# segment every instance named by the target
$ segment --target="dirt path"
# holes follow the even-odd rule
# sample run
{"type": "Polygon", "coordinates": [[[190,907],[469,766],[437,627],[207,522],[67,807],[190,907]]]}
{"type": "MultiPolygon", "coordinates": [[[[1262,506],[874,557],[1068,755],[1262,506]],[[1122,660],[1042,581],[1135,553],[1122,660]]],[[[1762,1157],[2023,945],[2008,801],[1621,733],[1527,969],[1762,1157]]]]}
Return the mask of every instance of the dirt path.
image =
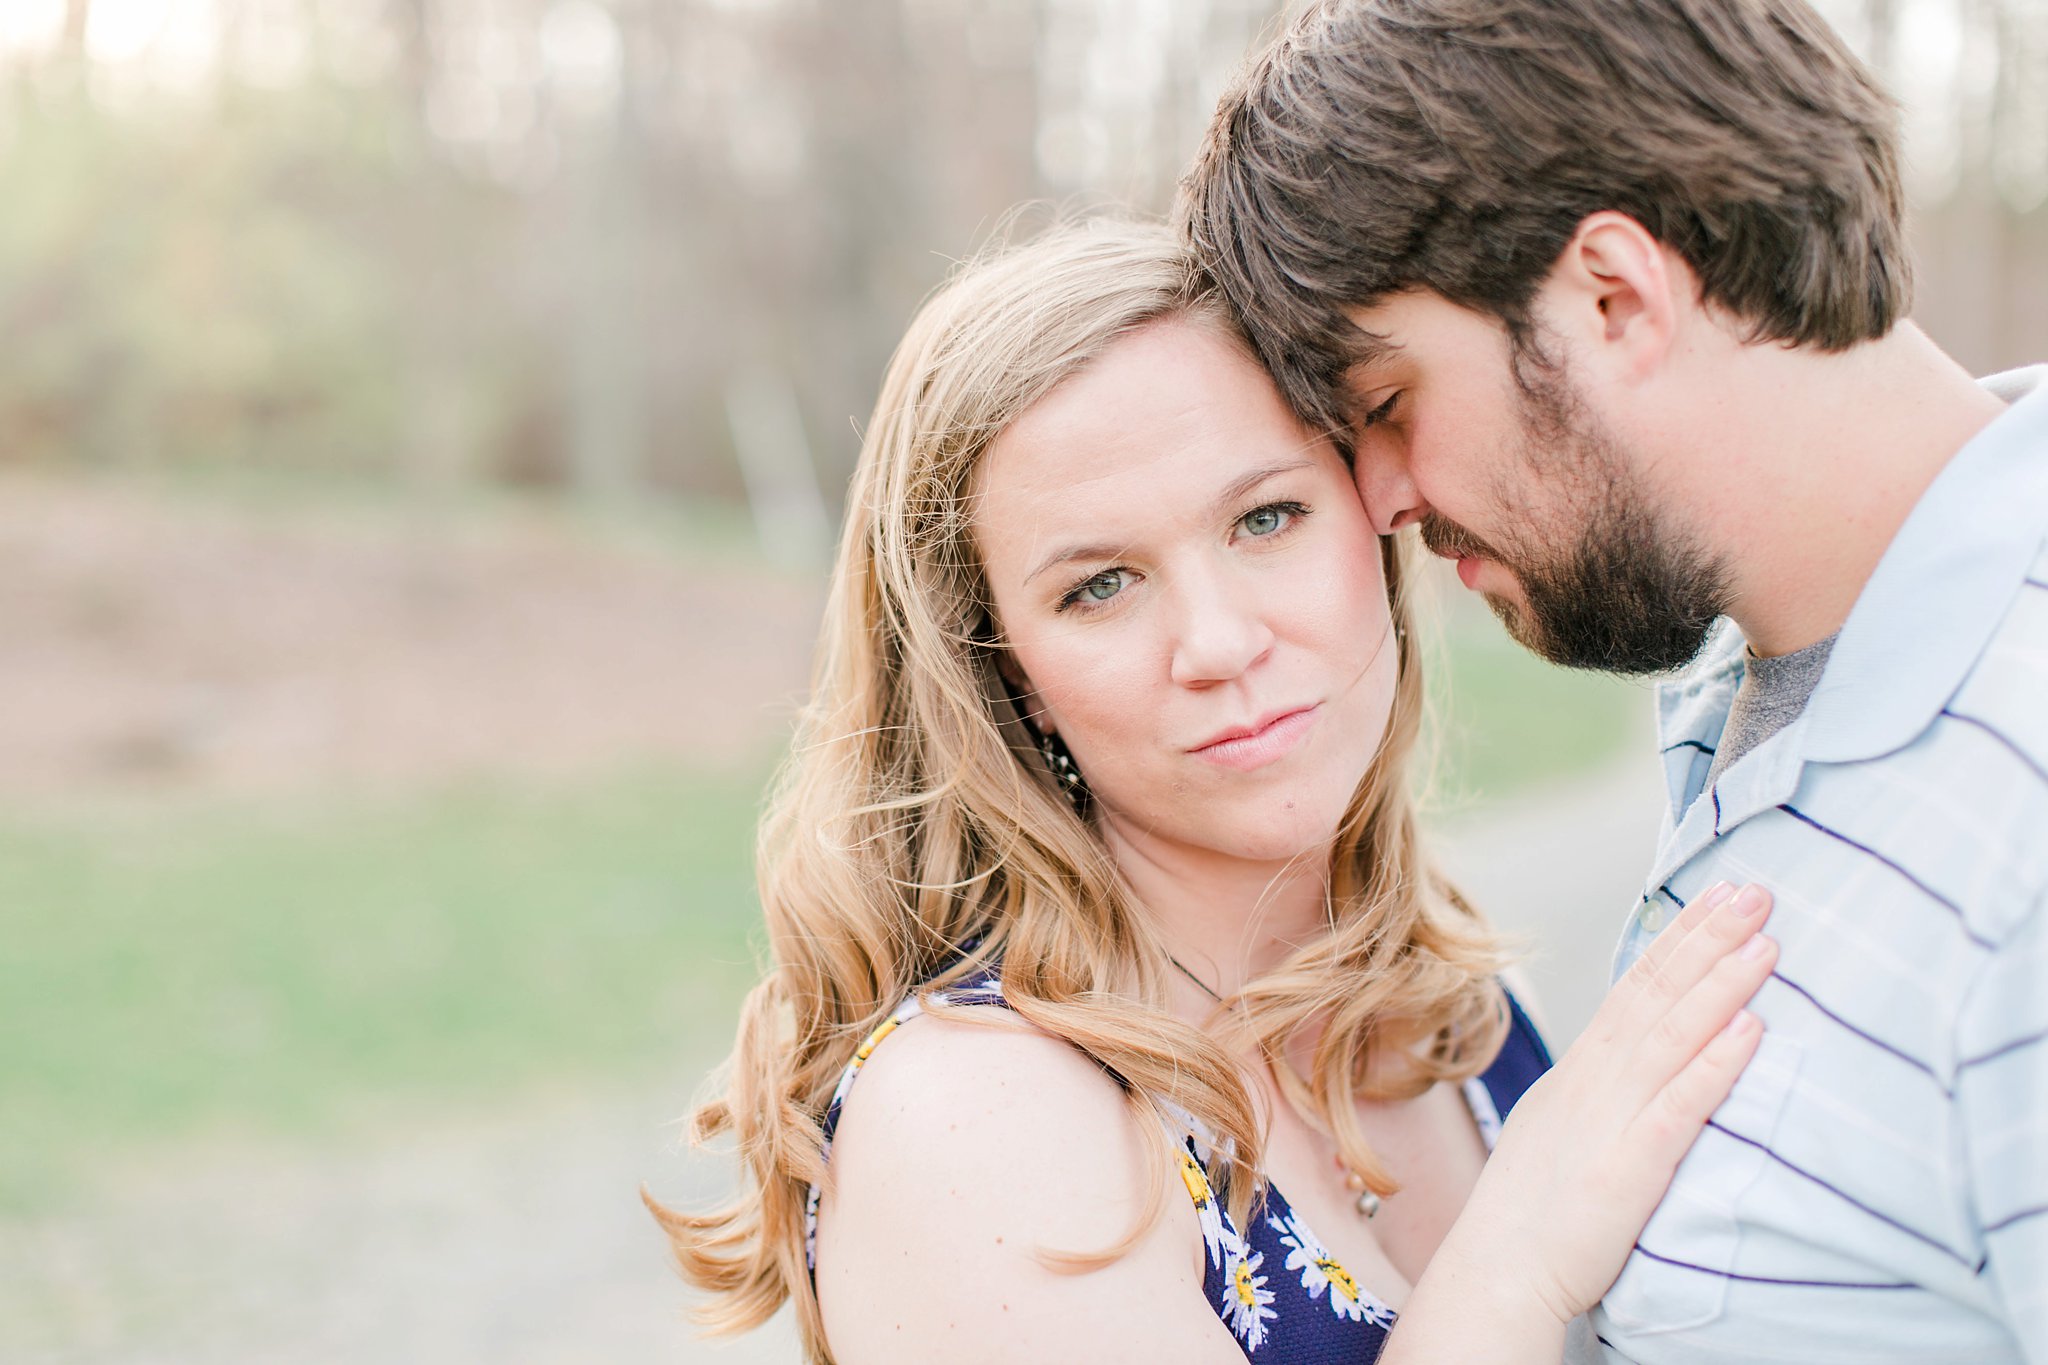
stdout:
{"type": "Polygon", "coordinates": [[[785,726],[804,684],[821,586],[659,540],[608,535],[563,514],[286,511],[163,499],[132,488],[70,485],[13,478],[0,482],[0,802],[397,789],[483,772],[550,777],[661,757],[715,763],[753,756],[785,726]]]}
{"type": "Polygon", "coordinates": [[[721,1177],[715,1165],[680,1157],[651,1085],[645,1095],[593,1097],[493,1120],[395,1136],[371,1149],[329,1153],[255,1148],[167,1161],[110,1185],[94,1208],[0,1230],[0,1357],[14,1365],[329,1365],[334,1362],[529,1365],[595,1362],[790,1362],[797,1356],[786,1327],[722,1350],[696,1341],[682,1320],[684,1295],[664,1262],[664,1243],[635,1195],[643,1179],[686,1203],[710,1199],[721,1177]]]}

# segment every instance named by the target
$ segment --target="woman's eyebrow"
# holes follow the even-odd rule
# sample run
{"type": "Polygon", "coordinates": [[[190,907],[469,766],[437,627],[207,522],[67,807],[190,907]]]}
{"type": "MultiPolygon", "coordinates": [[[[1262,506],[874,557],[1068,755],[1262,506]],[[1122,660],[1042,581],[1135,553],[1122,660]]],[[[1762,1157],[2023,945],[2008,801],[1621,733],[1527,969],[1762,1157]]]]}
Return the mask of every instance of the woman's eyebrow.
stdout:
{"type": "MultiPolygon", "coordinates": [[[[1314,460],[1301,459],[1284,464],[1255,469],[1231,481],[1214,500],[1213,508],[1218,514],[1230,509],[1263,483],[1279,476],[1314,467],[1314,460]]],[[[1031,569],[1021,582],[1027,584],[1044,572],[1060,564],[1077,560],[1103,560],[1117,558],[1127,550],[1127,542],[1108,543],[1103,542],[1057,548],[1031,569]]]]}
{"type": "Polygon", "coordinates": [[[1213,504],[1214,510],[1220,513],[1245,498],[1251,491],[1270,479],[1286,474],[1314,467],[1314,461],[1307,459],[1301,459],[1289,463],[1254,470],[1234,480],[1221,491],[1213,504]]]}
{"type": "Polygon", "coordinates": [[[1126,543],[1102,543],[1098,544],[1078,545],[1055,550],[1027,573],[1022,582],[1027,584],[1044,572],[1060,564],[1077,560],[1103,560],[1117,558],[1127,547],[1126,543]]]}

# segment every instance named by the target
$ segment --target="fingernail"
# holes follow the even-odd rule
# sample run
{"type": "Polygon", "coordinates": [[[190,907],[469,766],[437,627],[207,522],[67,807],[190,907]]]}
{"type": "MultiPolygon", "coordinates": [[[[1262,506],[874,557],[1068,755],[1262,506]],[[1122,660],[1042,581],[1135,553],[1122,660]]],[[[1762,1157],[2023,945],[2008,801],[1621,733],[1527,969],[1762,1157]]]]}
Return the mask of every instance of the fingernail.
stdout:
{"type": "Polygon", "coordinates": [[[1736,915],[1745,917],[1756,915],[1764,909],[1768,902],[1768,895],[1760,888],[1752,885],[1744,888],[1735,901],[1733,908],[1736,915]]]}
{"type": "Polygon", "coordinates": [[[1770,949],[1772,942],[1767,935],[1757,934],[1750,939],[1741,950],[1739,955],[1742,960],[1755,961],[1764,956],[1770,949]]]}
{"type": "Polygon", "coordinates": [[[1734,1016],[1725,1027],[1725,1032],[1731,1036],[1741,1036],[1750,1032],[1761,1024],[1758,1017],[1746,1009],[1742,1009],[1734,1016]]]}
{"type": "Polygon", "coordinates": [[[1711,910],[1718,907],[1729,898],[1733,891],[1733,886],[1724,880],[1716,883],[1695,899],[1703,908],[1711,910]]]}

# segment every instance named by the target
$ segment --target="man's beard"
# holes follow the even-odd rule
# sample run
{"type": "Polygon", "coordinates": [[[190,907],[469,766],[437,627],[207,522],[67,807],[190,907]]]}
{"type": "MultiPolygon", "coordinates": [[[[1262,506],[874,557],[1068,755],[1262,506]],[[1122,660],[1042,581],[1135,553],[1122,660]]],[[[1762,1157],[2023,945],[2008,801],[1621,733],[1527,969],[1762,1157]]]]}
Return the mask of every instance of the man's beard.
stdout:
{"type": "MultiPolygon", "coordinates": [[[[1524,381],[1522,465],[1558,497],[1544,500],[1577,513],[1577,524],[1505,531],[1495,544],[1432,512],[1421,523],[1422,540],[1433,553],[1490,560],[1504,567],[1519,583],[1525,603],[1487,593],[1486,601],[1518,643],[1561,666],[1632,675],[1659,673],[1683,667],[1697,655],[1727,600],[1725,575],[1690,536],[1661,527],[1613,438],[1598,426],[1554,373],[1540,383],[1524,381]]],[[[1504,527],[1510,525],[1518,502],[1503,490],[1495,497],[1504,527]]]]}

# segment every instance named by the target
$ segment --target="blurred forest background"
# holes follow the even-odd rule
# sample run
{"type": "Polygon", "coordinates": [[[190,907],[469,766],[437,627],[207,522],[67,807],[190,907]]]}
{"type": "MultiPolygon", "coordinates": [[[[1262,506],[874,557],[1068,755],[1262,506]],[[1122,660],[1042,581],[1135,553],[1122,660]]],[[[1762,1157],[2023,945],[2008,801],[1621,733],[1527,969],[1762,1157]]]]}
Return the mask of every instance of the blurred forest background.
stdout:
{"type": "MultiPolygon", "coordinates": [[[[658,1360],[693,1354],[637,1183],[687,1203],[716,1193],[719,1169],[674,1155],[672,1119],[718,1056],[754,960],[749,840],[759,792],[802,691],[824,557],[881,365],[920,296],[1009,222],[1115,202],[1162,211],[1229,72],[1286,6],[1273,0],[0,0],[0,1037],[0,1357],[10,1361],[658,1360]]],[[[1535,666],[1452,589],[1444,602],[1440,799],[1454,865],[1511,926],[1538,940],[1557,1033],[1568,1038],[1589,1009],[1655,822],[1655,781],[1623,756],[1642,728],[1640,691],[1535,666]]],[[[1907,127],[1921,323],[1980,372],[2048,357],[2048,7],[2039,0],[1832,0],[1820,7],[1900,92],[1907,127]]],[[[791,1359],[774,1332],[723,1358],[791,1359]]]]}

